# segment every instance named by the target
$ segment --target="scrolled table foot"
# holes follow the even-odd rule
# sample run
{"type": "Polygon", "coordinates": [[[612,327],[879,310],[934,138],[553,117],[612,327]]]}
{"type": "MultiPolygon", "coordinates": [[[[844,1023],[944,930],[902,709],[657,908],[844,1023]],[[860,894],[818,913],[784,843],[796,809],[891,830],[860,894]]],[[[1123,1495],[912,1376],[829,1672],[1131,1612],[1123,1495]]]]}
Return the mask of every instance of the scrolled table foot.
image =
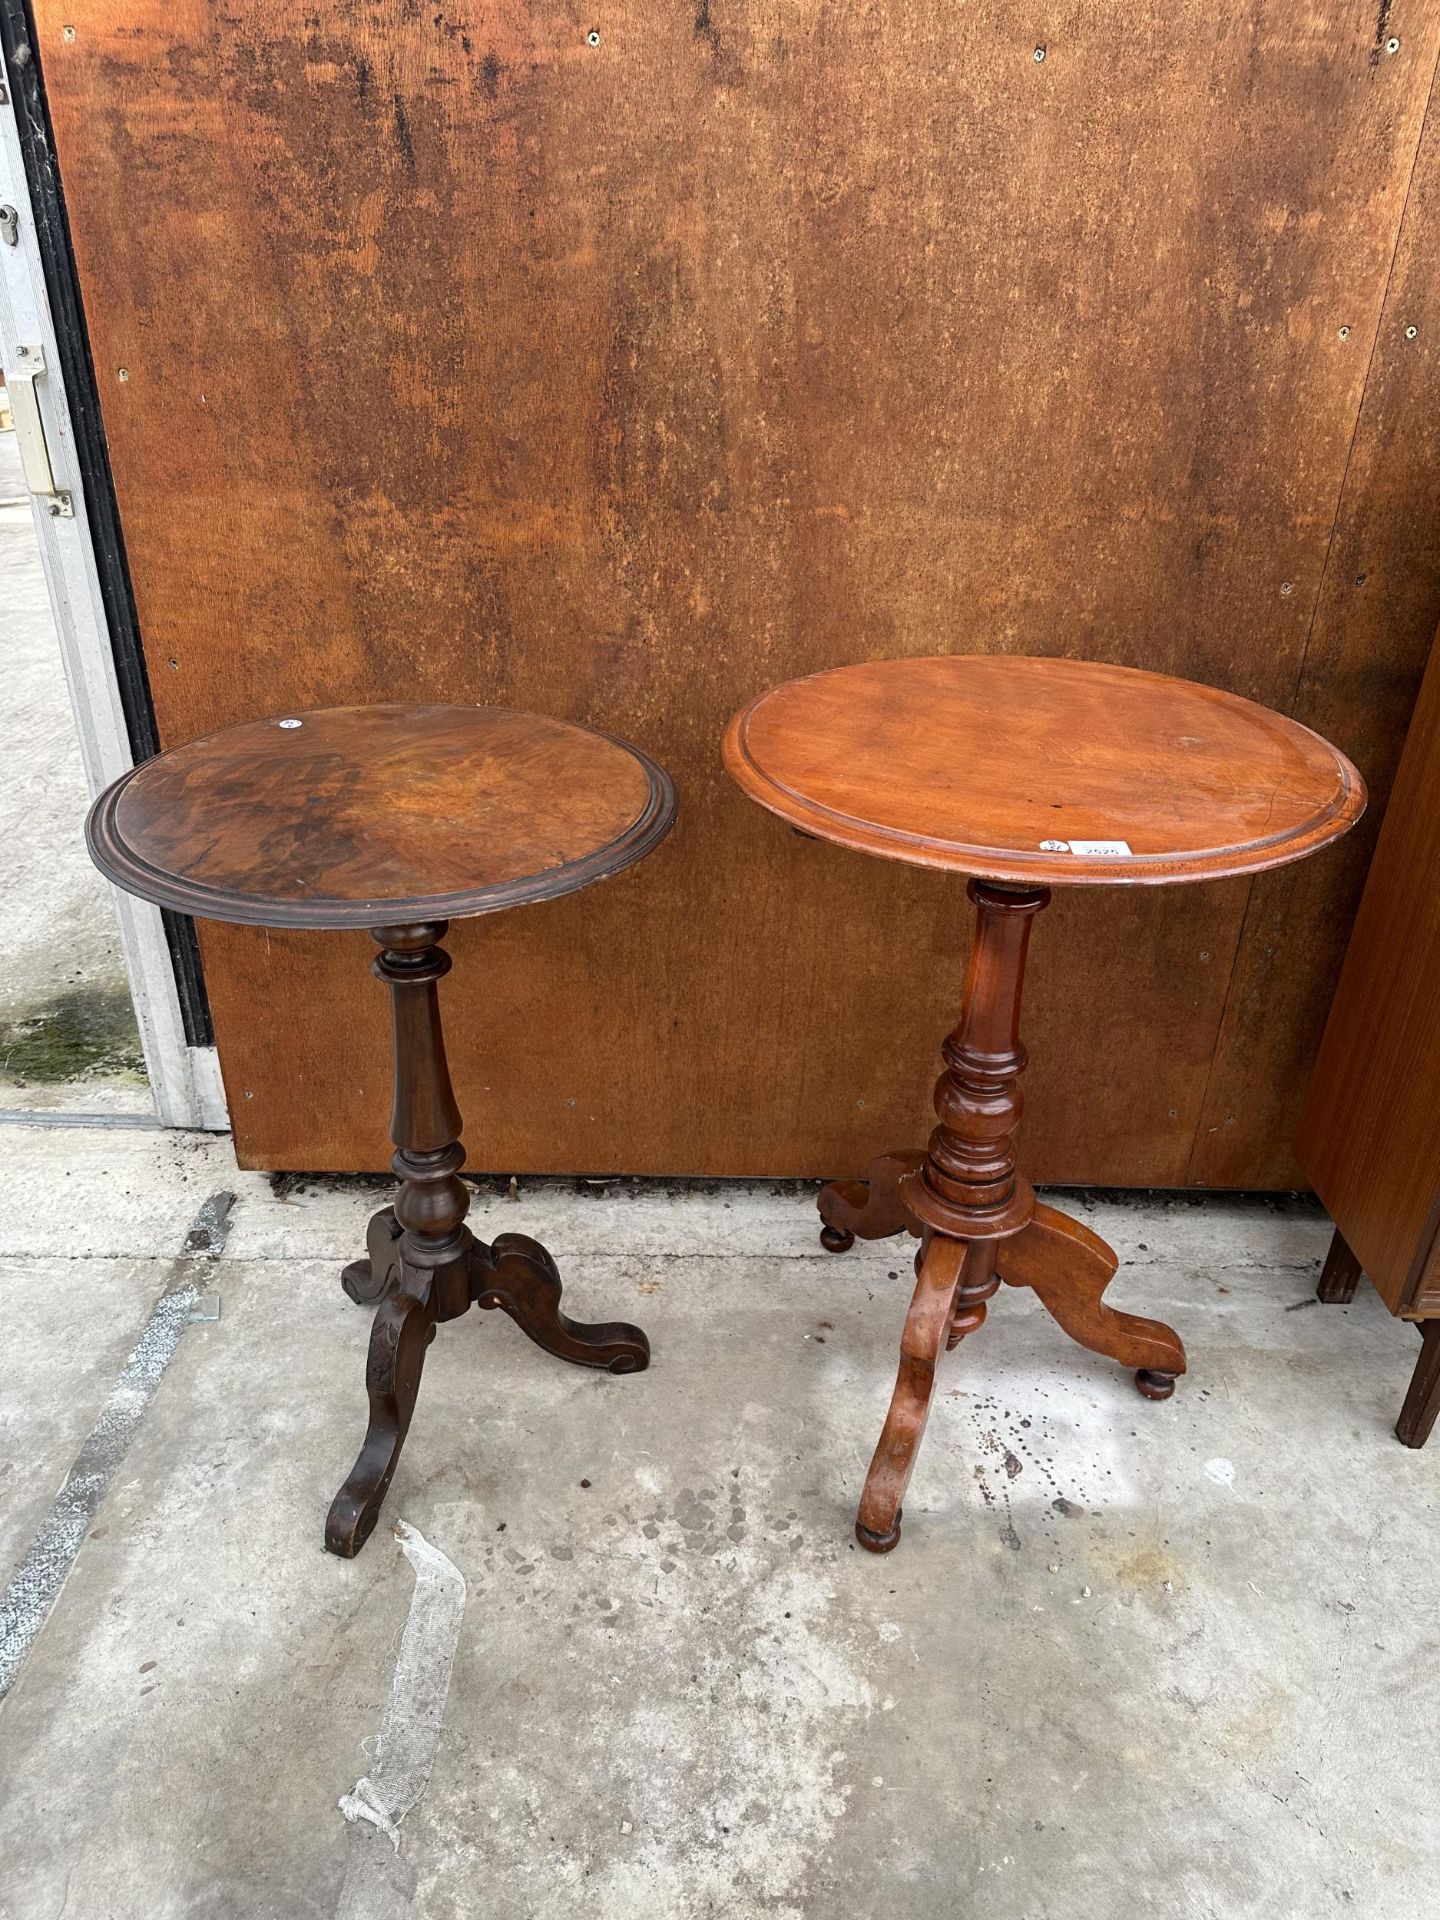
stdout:
{"type": "Polygon", "coordinates": [[[370,1339],[366,1379],[371,1411],[365,1440],[352,1472],[332,1502],[325,1529],[325,1548],[340,1557],[354,1557],[371,1534],[397,1466],[417,1398],[426,1349],[435,1327],[433,1284],[428,1276],[409,1276],[417,1291],[401,1290],[384,1299],[377,1312],[370,1339]]]}
{"type": "Polygon", "coordinates": [[[628,1322],[586,1323],[572,1321],[561,1309],[562,1284],[553,1256],[538,1242],[522,1234],[503,1234],[489,1248],[477,1244],[473,1255],[472,1290],[475,1303],[483,1309],[502,1308],[540,1348],[572,1363],[606,1370],[616,1375],[640,1372],[649,1366],[650,1348],[645,1332],[628,1322]]]}
{"type": "Polygon", "coordinates": [[[823,1224],[820,1236],[822,1244],[831,1252],[843,1252],[853,1245],[855,1238],[873,1239],[887,1237],[907,1229],[918,1234],[919,1228],[900,1197],[900,1182],[924,1162],[923,1150],[888,1152],[872,1160],[863,1179],[831,1182],[822,1187],[816,1201],[823,1224]]]}
{"type": "Polygon", "coordinates": [[[1006,1283],[1032,1288],[1056,1322],[1079,1344],[1137,1371],[1137,1387],[1147,1398],[1168,1398],[1177,1376],[1186,1370],[1185,1350],[1177,1334],[1163,1323],[1113,1309],[1101,1298],[1117,1269],[1117,1256],[1096,1233],[1045,1204],[1037,1204],[1032,1222],[1019,1234],[1001,1245],[999,1266],[1006,1283]]]}
{"type": "Polygon", "coordinates": [[[857,1541],[869,1551],[888,1552],[898,1541],[902,1502],[925,1428],[935,1385],[937,1365],[949,1332],[954,1299],[967,1253],[966,1243],[935,1236],[925,1248],[912,1301],[902,1335],[900,1364],[890,1406],[867,1476],[857,1516],[857,1541]]]}
{"type": "Polygon", "coordinates": [[[347,1265],[341,1275],[342,1288],[349,1298],[359,1304],[373,1306],[398,1288],[402,1276],[398,1245],[402,1232],[392,1205],[372,1216],[367,1232],[367,1256],[347,1265]]]}

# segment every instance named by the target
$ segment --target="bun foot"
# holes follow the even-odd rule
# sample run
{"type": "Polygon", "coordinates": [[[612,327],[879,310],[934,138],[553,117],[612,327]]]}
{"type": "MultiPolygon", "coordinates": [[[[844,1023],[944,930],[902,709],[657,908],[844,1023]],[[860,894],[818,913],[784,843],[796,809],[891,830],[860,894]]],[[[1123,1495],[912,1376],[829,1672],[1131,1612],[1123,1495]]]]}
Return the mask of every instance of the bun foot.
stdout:
{"type": "Polygon", "coordinates": [[[1142,1369],[1135,1372],[1135,1385],[1142,1396],[1153,1401],[1163,1401],[1174,1394],[1177,1375],[1171,1373],[1142,1369]]]}
{"type": "Polygon", "coordinates": [[[841,1253],[852,1247],[855,1239],[855,1234],[847,1229],[826,1225],[821,1228],[820,1237],[822,1245],[831,1253],[841,1253]]]}
{"type": "Polygon", "coordinates": [[[876,1533],[857,1520],[855,1531],[858,1544],[867,1551],[876,1554],[887,1554],[897,1546],[901,1536],[901,1524],[904,1513],[902,1509],[897,1511],[894,1524],[887,1534],[876,1533]]]}

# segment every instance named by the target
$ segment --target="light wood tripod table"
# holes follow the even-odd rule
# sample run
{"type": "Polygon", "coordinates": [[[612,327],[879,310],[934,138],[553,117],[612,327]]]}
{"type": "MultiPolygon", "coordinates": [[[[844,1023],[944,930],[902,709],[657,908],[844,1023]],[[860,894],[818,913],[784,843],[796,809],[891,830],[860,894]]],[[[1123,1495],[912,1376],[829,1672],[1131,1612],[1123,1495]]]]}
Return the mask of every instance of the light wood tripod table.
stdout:
{"type": "Polygon", "coordinates": [[[903,1499],[925,1427],[941,1352],[981,1326],[1000,1281],[1032,1288],[1057,1322],[1080,1344],[1132,1368],[1142,1395],[1167,1399],[1187,1362],[1181,1340],[1167,1325],[1114,1310],[1102,1298],[1118,1260],[1090,1229],[1037,1200],[1015,1157],[1026,1055],[1017,1030],[1030,929],[1056,886],[1159,885],[1247,874],[1302,859],[1342,835],[1364,811],[1366,789],[1351,762],[1316,734],[1279,714],[1211,687],[1120,667],[1057,659],[962,656],[863,663],[789,682],[760,695],[732,719],[724,740],[725,766],[747,795],[803,832],[866,853],[967,875],[977,918],[959,1025],[946,1042],[935,1102],[938,1123],[925,1148],[882,1154],[863,1180],[834,1181],[819,1194],[823,1244],[834,1252],[906,1229],[921,1239],[894,1394],[861,1498],[856,1537],[869,1551],[888,1552],[899,1541],[903,1499]]]}
{"type": "Polygon", "coordinates": [[[127,773],[98,799],[86,825],[91,858],[116,885],[160,905],[203,917],[273,928],[367,930],[380,949],[372,970],[390,989],[393,1016],[396,1203],[370,1220],[366,1255],[343,1272],[349,1297],[377,1307],[368,1354],[369,1427],[358,1460],[330,1508],[324,1542],[333,1553],[353,1557],[373,1530],[411,1421],[427,1347],[438,1325],[475,1307],[504,1309],[540,1347],[570,1362],[627,1374],[647,1367],[650,1347],[641,1329],[624,1323],[577,1324],[560,1311],[561,1283],[550,1253],[527,1235],[505,1234],[486,1245],[465,1224],[470,1196],[457,1174],[466,1159],[441,1029],[438,984],[452,965],[440,942],[450,921],[562,895],[617,873],[646,855],[670,829],[676,798],[667,774],[637,748],[584,727],[507,709],[442,705],[382,705],[321,710],[243,724],[169,750],[127,773]]]}

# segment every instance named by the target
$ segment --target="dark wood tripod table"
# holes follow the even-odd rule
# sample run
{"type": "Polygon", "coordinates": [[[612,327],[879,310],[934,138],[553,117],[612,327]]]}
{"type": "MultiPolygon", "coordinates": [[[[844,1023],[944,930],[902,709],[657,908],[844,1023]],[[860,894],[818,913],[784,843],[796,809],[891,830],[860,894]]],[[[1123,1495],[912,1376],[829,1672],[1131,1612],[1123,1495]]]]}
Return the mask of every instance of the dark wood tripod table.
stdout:
{"type": "Polygon", "coordinates": [[[727,769],[748,795],[807,834],[875,855],[967,874],[977,919],[959,1026],[945,1043],[935,1101],[938,1123],[925,1149],[884,1154],[863,1179],[835,1181],[821,1190],[822,1243],[833,1252],[905,1229],[920,1237],[915,1291],[903,1333],[898,1380],[860,1504],[856,1537],[869,1551],[888,1552],[900,1539],[901,1504],[926,1423],[940,1353],[980,1327],[1000,1281],[1033,1288],[1056,1321],[1080,1344],[1133,1368],[1142,1395],[1167,1399],[1186,1364],[1182,1342],[1168,1326],[1114,1310],[1102,1300],[1118,1260],[1094,1232],[1036,1199],[1015,1158],[1025,1054],[1017,1033],[1030,928],[1056,885],[1156,885],[1252,873],[1303,858],[1343,834],[1364,811],[1365,788],[1351,762],[1313,732],[1256,704],[1206,686],[1124,668],[1058,659],[963,656],[867,663],[828,671],[766,691],[732,719],[723,744],[727,769]]]}
{"type": "Polygon", "coordinates": [[[97,800],[86,827],[92,859],[115,884],[143,898],[192,915],[273,928],[367,929],[381,950],[372,970],[391,989],[395,1067],[392,1164],[402,1183],[395,1203],[370,1221],[366,1258],[346,1268],[342,1284],[356,1302],[378,1303],[368,1356],[369,1427],[358,1461],[330,1508],[324,1542],[333,1553],[352,1557],[370,1535],[394,1473],[417,1397],[425,1352],[438,1324],[476,1307],[504,1309],[540,1347],[560,1358],[619,1374],[645,1369],[650,1349],[641,1329],[624,1323],[579,1324],[562,1313],[556,1263],[538,1241],[512,1233],[483,1244],[465,1224],[469,1193],[457,1176],[465,1158],[443,1042],[437,986],[452,964],[440,943],[450,920],[559,896],[619,872],[651,851],[673,822],[676,795],[665,772],[624,742],[555,719],[487,707],[381,705],[323,710],[241,725],[165,752],[123,776],[97,800]]]}

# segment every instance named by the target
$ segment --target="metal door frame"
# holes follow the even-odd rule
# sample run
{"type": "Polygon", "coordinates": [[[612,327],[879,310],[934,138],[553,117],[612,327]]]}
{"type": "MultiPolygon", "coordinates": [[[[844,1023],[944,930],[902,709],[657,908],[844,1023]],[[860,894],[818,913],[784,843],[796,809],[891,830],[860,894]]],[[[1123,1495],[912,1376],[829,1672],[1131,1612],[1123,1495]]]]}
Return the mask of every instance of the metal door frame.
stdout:
{"type": "MultiPolygon", "coordinates": [[[[0,360],[9,376],[20,360],[19,347],[41,348],[46,371],[34,385],[57,498],[32,497],[32,511],[87,781],[92,797],[157,745],[78,289],[24,0],[0,0],[0,206],[15,211],[0,227],[0,360]]],[[[122,951],[158,1118],[166,1126],[223,1130],[229,1125],[192,924],[113,889],[122,951]]]]}

